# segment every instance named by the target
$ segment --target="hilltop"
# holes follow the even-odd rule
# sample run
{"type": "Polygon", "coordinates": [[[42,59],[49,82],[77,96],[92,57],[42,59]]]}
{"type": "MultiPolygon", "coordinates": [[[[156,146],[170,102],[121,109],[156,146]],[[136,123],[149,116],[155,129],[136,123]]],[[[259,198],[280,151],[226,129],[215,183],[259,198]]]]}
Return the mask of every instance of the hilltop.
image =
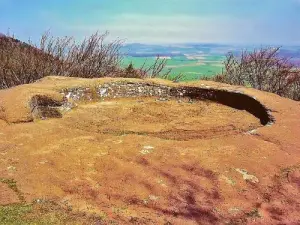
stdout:
{"type": "Polygon", "coordinates": [[[0,89],[12,87],[12,86],[34,82],[34,81],[43,77],[45,72],[51,73],[52,72],[57,71],[57,68],[63,65],[63,62],[57,57],[47,52],[42,50],[30,43],[23,42],[15,38],[2,35],[0,38],[0,89]]]}
{"type": "Polygon", "coordinates": [[[1,33],[0,34],[0,49],[1,51],[5,51],[8,49],[15,48],[19,48],[19,47],[23,49],[28,51],[30,50],[35,52],[39,54],[44,54],[41,50],[25,42],[24,42],[12,37],[9,37],[1,33]]]}
{"type": "Polygon", "coordinates": [[[200,81],[192,83],[176,83],[155,79],[131,79],[111,78],[89,79],[58,77],[47,77],[32,84],[24,85],[0,91],[0,151],[2,163],[0,169],[1,192],[0,203],[8,206],[0,208],[0,221],[44,221],[55,224],[75,221],[79,223],[128,224],[274,224],[279,223],[296,224],[300,222],[299,207],[300,152],[299,131],[299,103],[273,94],[247,88],[206,81],[200,81]]]}

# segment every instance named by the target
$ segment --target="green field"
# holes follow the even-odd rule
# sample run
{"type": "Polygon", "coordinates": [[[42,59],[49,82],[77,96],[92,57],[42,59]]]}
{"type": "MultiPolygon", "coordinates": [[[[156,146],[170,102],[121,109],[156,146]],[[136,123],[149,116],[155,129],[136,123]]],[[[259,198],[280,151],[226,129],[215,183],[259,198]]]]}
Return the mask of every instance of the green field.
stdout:
{"type": "MultiPolygon", "coordinates": [[[[166,69],[172,69],[172,75],[175,76],[180,73],[184,74],[183,80],[188,81],[198,79],[204,76],[214,76],[222,72],[223,66],[222,62],[224,61],[224,56],[206,55],[207,56],[202,56],[196,59],[189,59],[188,57],[182,56],[171,57],[168,59],[166,69]]],[[[132,62],[135,68],[140,68],[146,61],[146,66],[152,65],[155,61],[155,57],[136,57],[128,56],[124,58],[123,65],[124,68],[132,62]]]]}

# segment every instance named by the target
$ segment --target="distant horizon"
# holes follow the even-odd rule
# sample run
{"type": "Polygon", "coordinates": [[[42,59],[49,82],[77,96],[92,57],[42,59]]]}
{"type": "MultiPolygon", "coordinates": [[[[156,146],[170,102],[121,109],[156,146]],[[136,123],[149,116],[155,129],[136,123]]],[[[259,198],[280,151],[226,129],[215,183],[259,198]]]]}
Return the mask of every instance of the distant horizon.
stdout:
{"type": "Polygon", "coordinates": [[[290,44],[286,43],[286,44],[281,43],[277,44],[270,44],[266,43],[264,44],[246,43],[223,43],[219,42],[221,43],[214,42],[216,43],[210,42],[184,42],[172,43],[174,42],[166,43],[168,42],[162,43],[157,43],[131,42],[125,42],[124,45],[146,45],[151,46],[149,45],[158,46],[169,46],[188,45],[186,46],[193,45],[209,45],[227,46],[245,47],[246,46],[257,46],[268,47],[266,46],[274,47],[272,46],[281,47],[279,46],[285,47],[283,46],[290,47],[300,47],[300,43],[298,44],[290,44]]]}
{"type": "MultiPolygon", "coordinates": [[[[217,74],[221,73],[224,67],[223,63],[228,53],[231,52],[238,56],[244,50],[251,51],[255,49],[267,47],[281,47],[279,52],[280,56],[291,58],[291,62],[300,67],[300,45],[276,45],[267,44],[263,45],[253,44],[227,43],[192,42],[170,43],[146,43],[128,42],[124,42],[121,47],[120,52],[124,57],[120,66],[125,68],[132,62],[136,68],[139,68],[145,64],[150,65],[154,63],[157,56],[167,59],[166,69],[172,69],[173,74],[185,74],[183,78],[181,78],[187,81],[190,80],[198,79],[203,76],[214,76],[217,74]]],[[[23,40],[19,38],[17,34],[14,34],[15,38],[26,42],[29,38],[23,40]]],[[[7,36],[0,31],[0,37],[2,35],[7,36]]]]}
{"type": "MultiPolygon", "coordinates": [[[[117,39],[112,39],[109,41],[118,40],[124,41],[122,44],[126,46],[131,45],[138,45],[159,46],[177,46],[184,45],[188,46],[193,45],[209,45],[222,46],[227,47],[225,46],[236,47],[268,47],[266,46],[273,47],[300,47],[300,43],[298,44],[281,43],[275,44],[265,43],[265,44],[245,43],[241,43],[211,42],[188,42],[190,41],[184,42],[135,42],[127,41],[127,43],[124,39],[120,38],[115,38],[117,39]]],[[[25,42],[29,42],[27,41],[33,37],[22,38],[18,37],[17,33],[10,31],[11,32],[12,32],[11,36],[13,36],[18,40],[25,42]]],[[[0,37],[3,36],[7,37],[7,34],[0,32],[0,37]]],[[[60,35],[62,36],[56,36],[58,37],[62,37],[66,35],[60,35]]]]}

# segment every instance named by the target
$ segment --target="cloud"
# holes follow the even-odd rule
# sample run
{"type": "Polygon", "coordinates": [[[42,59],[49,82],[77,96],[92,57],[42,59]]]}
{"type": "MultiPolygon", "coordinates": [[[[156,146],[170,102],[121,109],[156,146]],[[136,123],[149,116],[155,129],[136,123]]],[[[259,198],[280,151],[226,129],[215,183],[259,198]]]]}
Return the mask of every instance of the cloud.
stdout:
{"type": "MultiPolygon", "coordinates": [[[[162,1],[156,0],[132,0],[128,1],[120,0],[105,0],[95,3],[95,0],[86,0],[97,5],[92,5],[87,3],[83,4],[78,1],[70,6],[65,2],[65,7],[55,7],[51,8],[42,6],[24,20],[27,23],[21,27],[27,32],[34,32],[42,27],[44,30],[49,28],[53,31],[54,35],[73,35],[77,38],[80,39],[96,31],[104,32],[108,29],[111,39],[119,38],[128,40],[128,42],[155,43],[180,43],[193,42],[257,44],[292,44],[300,42],[300,30],[295,28],[300,25],[299,8],[299,4],[300,0],[278,0],[278,4],[274,4],[273,0],[197,0],[164,0],[157,9],[156,5],[162,1]],[[39,18],[36,22],[34,27],[28,21],[33,18],[32,14],[39,18]]],[[[16,23],[19,24],[19,20],[15,19],[16,23]]],[[[10,0],[0,0],[0,1],[12,1],[10,0]]]]}
{"type": "Polygon", "coordinates": [[[100,23],[90,24],[77,24],[69,25],[68,28],[76,32],[90,33],[99,30],[107,30],[111,33],[111,38],[115,38],[119,37],[128,39],[130,42],[163,43],[201,42],[223,42],[239,42],[248,37],[254,36],[252,33],[255,24],[251,21],[246,19],[237,19],[226,17],[201,17],[185,15],[173,15],[171,16],[131,14],[120,14],[104,24],[100,23]]]}

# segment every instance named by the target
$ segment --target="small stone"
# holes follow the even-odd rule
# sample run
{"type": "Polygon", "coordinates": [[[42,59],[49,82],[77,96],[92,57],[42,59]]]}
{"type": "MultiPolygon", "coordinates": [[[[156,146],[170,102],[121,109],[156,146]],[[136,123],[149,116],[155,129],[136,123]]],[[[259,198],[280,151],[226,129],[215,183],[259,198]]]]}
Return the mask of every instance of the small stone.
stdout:
{"type": "Polygon", "coordinates": [[[160,198],[154,195],[149,195],[149,200],[154,201],[156,201],[160,198]]]}
{"type": "Polygon", "coordinates": [[[253,135],[257,134],[257,129],[252,130],[247,132],[248,134],[253,135]]]}
{"type": "Polygon", "coordinates": [[[240,208],[236,207],[231,207],[233,208],[229,208],[228,211],[230,214],[236,215],[242,210],[240,208]]]}
{"type": "Polygon", "coordinates": [[[257,177],[248,173],[246,170],[237,168],[236,171],[243,175],[243,179],[246,181],[248,181],[252,183],[259,183],[259,181],[257,177]]]}
{"type": "Polygon", "coordinates": [[[16,167],[12,166],[8,166],[7,169],[9,171],[15,171],[16,169],[16,167]]]}
{"type": "Polygon", "coordinates": [[[67,100],[68,99],[70,98],[72,93],[70,91],[66,96],[67,100]]]}
{"type": "Polygon", "coordinates": [[[170,100],[166,98],[162,98],[162,97],[156,100],[159,101],[168,101],[170,100]]]}
{"type": "Polygon", "coordinates": [[[99,89],[100,95],[101,97],[105,96],[107,92],[107,88],[101,88],[99,89]]]}
{"type": "Polygon", "coordinates": [[[163,102],[168,101],[166,98],[160,98],[156,100],[159,101],[163,102]]]}
{"type": "Polygon", "coordinates": [[[167,188],[167,186],[164,182],[163,180],[159,180],[156,182],[162,186],[162,187],[167,188]]]}
{"type": "Polygon", "coordinates": [[[152,153],[151,152],[151,151],[143,149],[143,150],[140,151],[140,153],[144,155],[152,153]]]}
{"type": "Polygon", "coordinates": [[[142,150],[139,152],[144,155],[149,154],[153,151],[154,147],[150,146],[144,146],[142,150]]]}
{"type": "Polygon", "coordinates": [[[46,160],[42,160],[44,161],[40,161],[39,164],[45,164],[49,162],[46,160]]]}

